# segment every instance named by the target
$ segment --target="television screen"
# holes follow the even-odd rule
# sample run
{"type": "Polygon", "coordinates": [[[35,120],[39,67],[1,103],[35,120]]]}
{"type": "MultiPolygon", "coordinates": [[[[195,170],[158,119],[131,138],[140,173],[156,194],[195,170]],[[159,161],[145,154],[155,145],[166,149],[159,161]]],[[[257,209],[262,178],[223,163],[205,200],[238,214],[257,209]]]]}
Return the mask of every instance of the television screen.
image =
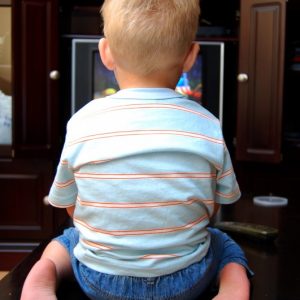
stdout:
{"type": "MultiPolygon", "coordinates": [[[[183,73],[178,82],[176,90],[191,100],[196,101],[201,104],[214,114],[222,122],[223,101],[224,43],[220,42],[208,42],[200,41],[200,51],[195,63],[191,70],[187,73],[183,73]]],[[[116,80],[112,71],[107,70],[101,61],[98,51],[98,39],[73,39],[72,44],[72,114],[74,113],[89,101],[93,99],[113,94],[119,90],[116,80]]]]}
{"type": "Polygon", "coordinates": [[[182,74],[178,82],[176,87],[176,91],[182,94],[191,100],[198,101],[196,102],[202,103],[203,87],[202,72],[203,74],[202,63],[202,57],[200,53],[197,58],[191,70],[182,74]]]}
{"type": "Polygon", "coordinates": [[[103,64],[100,58],[99,53],[98,51],[94,51],[93,54],[93,83],[92,92],[93,94],[92,98],[94,99],[102,97],[116,93],[119,89],[119,87],[114,75],[114,73],[106,68],[103,64]]]}
{"type": "MultiPolygon", "coordinates": [[[[106,69],[106,68],[101,61],[99,54],[96,50],[93,54],[94,63],[93,64],[93,98],[97,98],[112,94],[118,91],[119,88],[113,72],[106,69]]],[[[182,74],[176,87],[176,91],[182,94],[190,99],[201,103],[202,95],[202,57],[203,56],[199,55],[192,69],[188,72],[182,74]]]]}

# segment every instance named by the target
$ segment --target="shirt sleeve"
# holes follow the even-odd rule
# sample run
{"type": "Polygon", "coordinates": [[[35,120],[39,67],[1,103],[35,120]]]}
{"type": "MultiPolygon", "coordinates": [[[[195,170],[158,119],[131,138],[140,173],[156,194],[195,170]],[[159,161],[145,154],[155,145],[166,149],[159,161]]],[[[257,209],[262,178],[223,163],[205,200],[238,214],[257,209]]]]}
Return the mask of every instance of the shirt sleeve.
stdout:
{"type": "Polygon", "coordinates": [[[215,200],[217,203],[224,204],[228,204],[232,203],[236,201],[240,198],[241,194],[238,183],[236,179],[236,178],[229,153],[225,145],[224,152],[223,160],[223,164],[222,168],[218,171],[217,177],[216,192],[216,196],[215,200]]]}
{"type": "Polygon", "coordinates": [[[59,164],[58,165],[56,173],[53,184],[52,184],[48,198],[50,204],[56,207],[64,208],[69,207],[75,205],[76,200],[78,191],[74,175],[73,168],[71,168],[69,164],[67,155],[66,146],[64,146],[59,164]]]}

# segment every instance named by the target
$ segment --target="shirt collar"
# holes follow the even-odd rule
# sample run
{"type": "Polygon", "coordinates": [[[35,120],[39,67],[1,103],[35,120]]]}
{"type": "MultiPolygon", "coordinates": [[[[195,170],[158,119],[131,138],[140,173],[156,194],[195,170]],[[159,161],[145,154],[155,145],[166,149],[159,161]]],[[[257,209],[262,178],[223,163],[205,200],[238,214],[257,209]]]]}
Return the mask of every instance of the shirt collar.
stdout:
{"type": "Polygon", "coordinates": [[[152,100],[161,99],[180,98],[184,98],[184,96],[178,93],[174,90],[167,88],[130,88],[126,89],[123,89],[119,91],[113,95],[109,96],[109,97],[117,99],[135,99],[152,100]]]}

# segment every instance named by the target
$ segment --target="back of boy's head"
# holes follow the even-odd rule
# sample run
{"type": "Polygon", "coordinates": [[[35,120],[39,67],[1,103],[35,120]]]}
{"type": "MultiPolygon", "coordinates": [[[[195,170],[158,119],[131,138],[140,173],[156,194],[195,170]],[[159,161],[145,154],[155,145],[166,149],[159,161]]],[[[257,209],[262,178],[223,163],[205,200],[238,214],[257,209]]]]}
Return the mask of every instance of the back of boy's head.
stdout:
{"type": "Polygon", "coordinates": [[[199,4],[199,0],[105,0],[101,10],[104,22],[104,34],[109,43],[112,54],[117,64],[121,67],[130,72],[140,75],[148,75],[155,71],[166,70],[170,68],[175,67],[182,62],[190,47],[192,42],[195,38],[198,25],[200,11],[199,4]]]}

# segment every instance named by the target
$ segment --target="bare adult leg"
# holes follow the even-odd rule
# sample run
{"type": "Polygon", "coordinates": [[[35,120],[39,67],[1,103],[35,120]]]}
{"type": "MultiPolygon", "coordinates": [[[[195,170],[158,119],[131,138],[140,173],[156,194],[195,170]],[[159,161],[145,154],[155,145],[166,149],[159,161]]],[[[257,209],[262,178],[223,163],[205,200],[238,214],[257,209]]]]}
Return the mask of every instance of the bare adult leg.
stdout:
{"type": "Polygon", "coordinates": [[[22,289],[21,300],[34,300],[38,299],[49,300],[53,300],[57,299],[56,294],[56,290],[59,283],[61,279],[66,278],[72,276],[73,273],[69,255],[67,251],[58,241],[53,241],[48,244],[43,253],[39,261],[33,266],[26,279],[22,289]]]}

